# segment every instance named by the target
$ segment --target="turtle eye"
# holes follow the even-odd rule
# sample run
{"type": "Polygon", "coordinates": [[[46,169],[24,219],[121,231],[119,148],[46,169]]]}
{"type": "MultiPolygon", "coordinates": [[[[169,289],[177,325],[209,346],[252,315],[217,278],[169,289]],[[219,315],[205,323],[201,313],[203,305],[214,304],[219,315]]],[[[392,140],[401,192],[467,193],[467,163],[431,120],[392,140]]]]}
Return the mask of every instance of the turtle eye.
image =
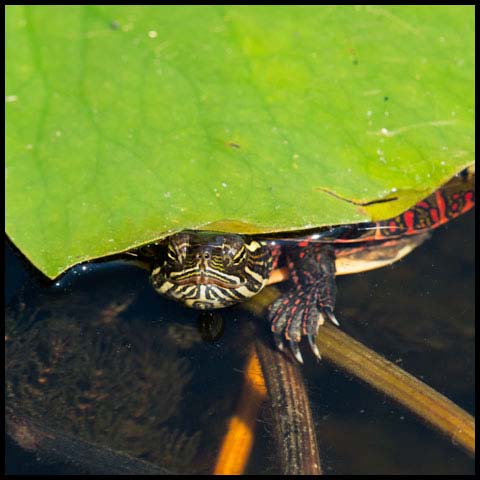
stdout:
{"type": "Polygon", "coordinates": [[[229,267],[233,265],[233,258],[228,254],[224,254],[223,259],[223,263],[225,267],[229,267]]]}
{"type": "Polygon", "coordinates": [[[181,250],[180,252],[171,244],[168,245],[167,254],[168,261],[178,264],[182,265],[185,259],[185,255],[181,250]]]}
{"type": "Polygon", "coordinates": [[[169,244],[168,247],[167,252],[167,256],[170,260],[175,261],[177,260],[177,256],[175,250],[171,244],[169,244]]]}
{"type": "Polygon", "coordinates": [[[246,250],[244,246],[243,246],[237,251],[236,251],[232,258],[232,263],[236,265],[239,265],[243,263],[246,257],[246,250]]]}

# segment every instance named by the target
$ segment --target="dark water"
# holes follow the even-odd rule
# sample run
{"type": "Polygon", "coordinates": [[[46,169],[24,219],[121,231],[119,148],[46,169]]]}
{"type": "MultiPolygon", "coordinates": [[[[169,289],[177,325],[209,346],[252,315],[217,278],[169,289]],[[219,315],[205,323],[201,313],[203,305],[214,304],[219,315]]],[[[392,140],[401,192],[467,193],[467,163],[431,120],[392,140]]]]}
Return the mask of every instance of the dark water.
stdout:
{"type": "MultiPolygon", "coordinates": [[[[253,338],[251,330],[245,326],[251,317],[238,307],[222,310],[225,332],[219,340],[205,343],[198,332],[198,313],[158,297],[148,284],[146,272],[120,263],[71,272],[56,289],[48,288],[6,247],[6,299],[12,307],[7,314],[7,335],[13,337],[7,351],[7,417],[16,440],[6,437],[6,474],[109,473],[109,468],[133,468],[148,473],[209,473],[241,389],[245,357],[253,338]],[[49,438],[48,448],[39,446],[38,438],[26,435],[21,422],[27,417],[49,438]],[[161,471],[148,471],[155,464],[161,471]]],[[[402,261],[385,268],[356,275],[339,277],[336,313],[343,330],[412,373],[468,411],[474,414],[474,216],[472,212],[436,231],[433,237],[402,261]]],[[[474,474],[474,461],[446,439],[380,394],[325,362],[318,365],[304,348],[304,371],[316,427],[323,469],[328,474],[474,474]]],[[[253,474],[279,473],[267,406],[258,413],[256,439],[246,472],[253,474]]],[[[268,326],[256,320],[257,324],[268,333],[268,326]]]]}

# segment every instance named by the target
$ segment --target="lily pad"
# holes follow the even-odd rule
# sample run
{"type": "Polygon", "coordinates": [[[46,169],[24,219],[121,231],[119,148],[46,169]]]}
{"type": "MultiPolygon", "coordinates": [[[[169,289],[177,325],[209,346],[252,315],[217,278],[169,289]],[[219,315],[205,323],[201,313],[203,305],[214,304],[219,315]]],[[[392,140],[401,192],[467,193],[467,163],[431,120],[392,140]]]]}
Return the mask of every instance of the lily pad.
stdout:
{"type": "Polygon", "coordinates": [[[374,220],[396,215],[474,161],[474,6],[440,6],[8,6],[6,18],[6,231],[13,243],[44,273],[53,279],[75,263],[127,250],[186,228],[259,233],[374,220]],[[363,207],[357,205],[387,198],[392,201],[363,207]]]}

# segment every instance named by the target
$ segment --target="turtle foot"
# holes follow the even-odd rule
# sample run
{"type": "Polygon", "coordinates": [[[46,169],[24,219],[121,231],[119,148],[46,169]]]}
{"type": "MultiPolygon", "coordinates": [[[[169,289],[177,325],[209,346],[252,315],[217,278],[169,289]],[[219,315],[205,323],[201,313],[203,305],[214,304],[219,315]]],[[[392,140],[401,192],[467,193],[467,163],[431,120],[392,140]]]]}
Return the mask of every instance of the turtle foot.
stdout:
{"type": "Polygon", "coordinates": [[[292,355],[299,363],[303,363],[303,359],[299,347],[299,345],[303,337],[307,337],[311,350],[315,357],[320,360],[321,356],[315,340],[319,328],[327,319],[337,326],[340,324],[335,317],[330,307],[319,307],[314,292],[300,292],[296,290],[284,294],[272,303],[269,308],[269,318],[271,321],[275,344],[280,351],[285,351],[285,347],[284,340],[288,342],[289,348],[292,355]]]}

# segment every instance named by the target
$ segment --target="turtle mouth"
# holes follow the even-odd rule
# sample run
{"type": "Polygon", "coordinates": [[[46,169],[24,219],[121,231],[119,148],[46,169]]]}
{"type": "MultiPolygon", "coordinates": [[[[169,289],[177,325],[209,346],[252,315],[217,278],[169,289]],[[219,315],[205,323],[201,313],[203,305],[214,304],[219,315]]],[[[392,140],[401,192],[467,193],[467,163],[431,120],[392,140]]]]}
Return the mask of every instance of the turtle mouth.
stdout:
{"type": "Polygon", "coordinates": [[[200,273],[200,274],[188,276],[187,278],[178,279],[170,278],[169,281],[174,284],[180,286],[191,285],[189,286],[204,285],[214,285],[226,289],[234,289],[240,287],[246,283],[239,280],[235,281],[228,281],[213,277],[204,273],[200,273]]]}

